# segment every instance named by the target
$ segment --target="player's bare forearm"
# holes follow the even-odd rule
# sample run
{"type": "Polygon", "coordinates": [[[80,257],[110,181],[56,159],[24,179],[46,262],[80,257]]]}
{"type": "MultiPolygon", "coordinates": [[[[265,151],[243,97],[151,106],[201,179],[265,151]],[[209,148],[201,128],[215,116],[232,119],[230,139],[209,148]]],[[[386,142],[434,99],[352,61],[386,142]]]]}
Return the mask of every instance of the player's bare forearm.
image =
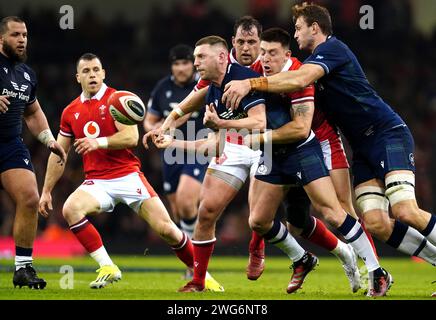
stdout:
{"type": "Polygon", "coordinates": [[[248,110],[247,115],[249,115],[245,118],[234,120],[222,120],[220,123],[220,128],[225,129],[233,129],[237,130],[246,129],[250,131],[254,130],[258,130],[263,131],[266,127],[265,104],[260,104],[248,110]]]}
{"type": "Polygon", "coordinates": [[[270,135],[272,143],[277,144],[283,144],[294,143],[302,140],[307,138],[310,134],[311,126],[314,110],[314,102],[305,102],[307,103],[296,104],[292,106],[293,114],[293,120],[287,123],[281,127],[277,129],[271,131],[270,135]]]}
{"type": "Polygon", "coordinates": [[[174,140],[171,146],[178,149],[182,149],[189,153],[194,153],[203,154],[207,156],[212,156],[217,154],[218,146],[218,140],[214,137],[210,138],[201,139],[193,141],[179,140],[174,140]]]}
{"type": "Polygon", "coordinates": [[[313,64],[304,64],[297,70],[283,72],[264,78],[255,78],[250,80],[251,90],[264,91],[276,93],[293,92],[300,91],[322,77],[325,73],[323,67],[313,64]]]}
{"type": "Polygon", "coordinates": [[[177,110],[173,110],[170,114],[165,120],[161,127],[161,132],[164,133],[170,129],[176,128],[180,126],[186,122],[189,118],[188,114],[199,110],[204,107],[205,103],[205,99],[207,92],[207,88],[204,88],[198,91],[193,91],[183,100],[178,104],[177,110]]]}
{"type": "MultiPolygon", "coordinates": [[[[58,160],[58,156],[52,153],[51,153],[48,160],[46,173],[43,187],[42,192],[52,193],[51,192],[58,181],[62,176],[65,168],[66,162],[61,164],[58,160]]],[[[57,141],[62,147],[68,155],[71,145],[71,138],[63,137],[65,136],[58,135],[57,141]]]]}
{"type": "Polygon", "coordinates": [[[43,131],[49,128],[48,122],[46,117],[41,108],[37,100],[34,103],[27,107],[25,112],[23,116],[27,126],[30,132],[36,137],[43,131]]]}
{"type": "Polygon", "coordinates": [[[128,148],[133,148],[137,146],[139,138],[139,133],[137,125],[124,125],[117,122],[115,124],[119,131],[111,136],[107,137],[108,141],[107,149],[111,149],[116,150],[128,148]]]}

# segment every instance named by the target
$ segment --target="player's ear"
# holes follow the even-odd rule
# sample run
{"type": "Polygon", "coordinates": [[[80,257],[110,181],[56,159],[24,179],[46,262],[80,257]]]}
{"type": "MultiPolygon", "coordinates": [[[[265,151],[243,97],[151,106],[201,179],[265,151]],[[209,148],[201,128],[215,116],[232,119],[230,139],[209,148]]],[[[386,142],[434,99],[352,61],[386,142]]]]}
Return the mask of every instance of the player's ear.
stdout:
{"type": "Polygon", "coordinates": [[[292,55],[292,51],[291,50],[287,50],[286,53],[286,58],[289,59],[292,55]]]}
{"type": "Polygon", "coordinates": [[[236,37],[232,36],[232,47],[235,47],[236,41],[235,43],[235,38],[236,37]]]}
{"type": "Polygon", "coordinates": [[[79,84],[81,83],[80,80],[79,73],[76,73],[76,79],[79,84]]]}
{"type": "Polygon", "coordinates": [[[102,69],[102,80],[106,79],[105,78],[105,69],[102,69]]]}

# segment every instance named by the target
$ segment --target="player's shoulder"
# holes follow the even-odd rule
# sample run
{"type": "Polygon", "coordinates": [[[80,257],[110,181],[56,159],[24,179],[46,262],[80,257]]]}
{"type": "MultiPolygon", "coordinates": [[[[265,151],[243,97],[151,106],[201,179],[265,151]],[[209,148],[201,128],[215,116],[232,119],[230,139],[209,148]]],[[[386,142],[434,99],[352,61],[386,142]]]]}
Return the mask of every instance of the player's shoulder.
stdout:
{"type": "Polygon", "coordinates": [[[334,36],[329,36],[326,40],[326,41],[322,43],[314,50],[314,54],[317,54],[323,51],[331,51],[335,53],[338,53],[350,50],[348,46],[345,43],[334,36]]]}
{"type": "Polygon", "coordinates": [[[173,81],[171,76],[169,75],[164,77],[159,80],[158,81],[154,87],[153,91],[156,92],[160,91],[161,90],[165,90],[172,86],[173,81]]]}
{"type": "Polygon", "coordinates": [[[260,74],[251,69],[244,66],[242,66],[236,63],[229,64],[227,72],[227,73],[233,81],[234,80],[239,80],[257,77],[261,76],[260,75],[260,74]]]}

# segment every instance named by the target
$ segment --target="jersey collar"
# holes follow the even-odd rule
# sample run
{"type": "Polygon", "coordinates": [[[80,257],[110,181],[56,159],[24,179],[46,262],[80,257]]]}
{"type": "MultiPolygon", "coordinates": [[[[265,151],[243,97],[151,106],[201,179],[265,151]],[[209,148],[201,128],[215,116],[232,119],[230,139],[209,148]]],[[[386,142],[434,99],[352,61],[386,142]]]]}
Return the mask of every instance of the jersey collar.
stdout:
{"type": "Polygon", "coordinates": [[[93,96],[90,99],[86,97],[85,96],[83,92],[82,93],[80,96],[81,102],[83,103],[88,100],[101,100],[105,93],[108,87],[107,86],[104,82],[102,85],[102,86],[98,92],[93,96]]]}
{"type": "MultiPolygon", "coordinates": [[[[231,63],[235,63],[241,65],[236,59],[235,54],[236,54],[235,52],[235,48],[232,48],[229,54],[229,58],[231,63]]],[[[260,54],[255,61],[251,64],[251,66],[245,66],[248,68],[252,66],[253,65],[258,61],[259,61],[260,57],[260,54]]]]}

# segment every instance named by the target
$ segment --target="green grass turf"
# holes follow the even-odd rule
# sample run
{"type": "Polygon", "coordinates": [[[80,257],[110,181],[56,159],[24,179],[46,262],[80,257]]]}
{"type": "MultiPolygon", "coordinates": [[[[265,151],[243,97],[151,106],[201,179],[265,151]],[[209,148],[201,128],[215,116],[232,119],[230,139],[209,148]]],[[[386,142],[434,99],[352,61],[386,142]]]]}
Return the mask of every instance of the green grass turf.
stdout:
{"type": "MultiPolygon", "coordinates": [[[[94,261],[88,257],[69,259],[37,259],[34,265],[39,273],[48,283],[45,290],[14,289],[12,283],[12,272],[13,260],[0,260],[0,300],[9,299],[42,299],[46,300],[57,299],[69,300],[98,299],[126,299],[131,300],[142,299],[165,300],[301,300],[356,300],[367,299],[361,291],[353,295],[342,268],[337,259],[324,257],[320,258],[320,265],[307,278],[302,289],[295,294],[288,295],[285,290],[291,273],[288,260],[284,258],[267,257],[265,273],[256,281],[248,281],[245,275],[246,257],[213,257],[209,266],[210,273],[225,287],[225,293],[178,293],[177,289],[187,282],[181,278],[185,267],[174,256],[116,256],[112,258],[123,272],[123,280],[110,285],[104,289],[96,290],[89,289],[88,284],[96,277],[94,261]],[[65,275],[58,272],[62,265],[71,265],[74,269],[74,289],[68,290],[60,289],[60,280],[65,275]]],[[[430,283],[436,279],[435,268],[425,263],[416,263],[407,258],[384,259],[382,261],[384,267],[392,273],[395,281],[387,297],[377,299],[396,300],[417,300],[434,299],[429,296],[436,290],[436,284],[430,283]]]]}

